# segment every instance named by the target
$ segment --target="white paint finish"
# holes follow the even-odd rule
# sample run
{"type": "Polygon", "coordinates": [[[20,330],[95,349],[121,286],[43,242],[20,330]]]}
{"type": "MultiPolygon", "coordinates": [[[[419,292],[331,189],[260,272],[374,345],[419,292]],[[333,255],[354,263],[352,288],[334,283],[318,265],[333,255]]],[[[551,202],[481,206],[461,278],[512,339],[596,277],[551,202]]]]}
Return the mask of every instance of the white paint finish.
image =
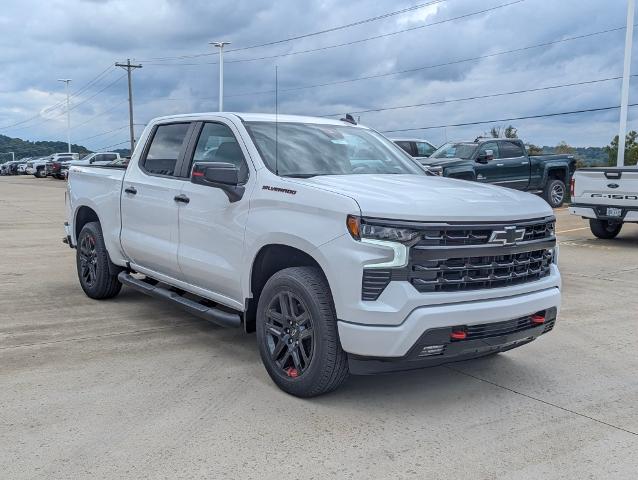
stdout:
{"type": "MultiPolygon", "coordinates": [[[[605,177],[605,172],[614,173],[617,169],[610,167],[603,170],[599,169],[589,169],[577,170],[573,177],[575,193],[572,202],[578,204],[604,205],[622,207],[638,208],[638,168],[632,167],[626,167],[619,170],[621,174],[621,178],[617,179],[605,177]],[[612,188],[608,185],[617,185],[617,188],[612,188]]],[[[572,212],[572,206],[569,211],[572,212]]]]}
{"type": "Polygon", "coordinates": [[[460,324],[471,325],[504,321],[529,315],[541,310],[560,306],[561,297],[559,288],[552,288],[524,295],[492,300],[436,306],[424,306],[413,311],[400,326],[382,326],[360,325],[338,321],[339,337],[344,350],[350,353],[364,356],[385,357],[400,357],[406,354],[423,333],[429,329],[452,326],[460,324]]]}

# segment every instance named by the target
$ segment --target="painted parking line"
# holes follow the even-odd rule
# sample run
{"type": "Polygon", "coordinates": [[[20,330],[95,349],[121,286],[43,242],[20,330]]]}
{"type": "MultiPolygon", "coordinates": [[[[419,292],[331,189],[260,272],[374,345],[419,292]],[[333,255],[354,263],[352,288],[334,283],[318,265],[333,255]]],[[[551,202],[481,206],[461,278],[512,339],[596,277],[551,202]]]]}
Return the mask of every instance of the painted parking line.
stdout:
{"type": "Polygon", "coordinates": [[[589,228],[587,227],[580,227],[582,228],[578,228],[565,230],[554,232],[557,234],[565,233],[570,232],[583,230],[587,230],[589,228]]]}

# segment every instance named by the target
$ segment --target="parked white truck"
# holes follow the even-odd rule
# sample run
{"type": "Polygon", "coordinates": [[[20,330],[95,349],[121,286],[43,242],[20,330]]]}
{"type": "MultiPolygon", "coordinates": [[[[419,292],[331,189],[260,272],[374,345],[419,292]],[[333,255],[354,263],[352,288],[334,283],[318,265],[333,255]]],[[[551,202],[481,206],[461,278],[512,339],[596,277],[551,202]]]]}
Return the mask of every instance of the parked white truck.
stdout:
{"type": "Polygon", "coordinates": [[[348,120],[259,114],[210,113],[165,117],[152,120],[143,133],[127,167],[70,166],[65,241],[77,250],[77,267],[80,284],[90,298],[103,299],[117,295],[122,285],[174,302],[197,315],[223,325],[255,331],[265,369],[280,388],[296,396],[309,397],[337,388],[349,373],[362,374],[418,368],[493,354],[526,344],[553,328],[561,298],[553,213],[545,201],[533,195],[504,188],[431,175],[419,168],[407,154],[379,133],[348,120]]]}
{"type": "Polygon", "coordinates": [[[620,232],[624,223],[638,223],[638,167],[603,167],[601,168],[587,168],[577,170],[572,178],[571,189],[572,203],[569,208],[570,213],[588,219],[592,233],[598,238],[607,239],[615,238],[620,232]]]}

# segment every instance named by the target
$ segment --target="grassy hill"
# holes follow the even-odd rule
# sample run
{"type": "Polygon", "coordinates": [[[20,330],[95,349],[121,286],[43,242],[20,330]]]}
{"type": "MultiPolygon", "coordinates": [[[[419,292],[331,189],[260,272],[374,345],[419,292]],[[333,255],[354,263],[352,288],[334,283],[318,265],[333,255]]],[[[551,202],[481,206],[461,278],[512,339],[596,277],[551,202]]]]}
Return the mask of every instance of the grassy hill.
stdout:
{"type": "MultiPolygon", "coordinates": [[[[62,141],[38,141],[34,142],[17,138],[12,138],[4,135],[0,135],[0,153],[14,152],[16,159],[27,157],[35,157],[46,156],[58,152],[67,152],[67,143],[62,141]]],[[[80,157],[91,152],[86,147],[72,143],[72,151],[80,154],[80,157]]],[[[0,164],[11,159],[11,155],[0,155],[0,164]]]]}

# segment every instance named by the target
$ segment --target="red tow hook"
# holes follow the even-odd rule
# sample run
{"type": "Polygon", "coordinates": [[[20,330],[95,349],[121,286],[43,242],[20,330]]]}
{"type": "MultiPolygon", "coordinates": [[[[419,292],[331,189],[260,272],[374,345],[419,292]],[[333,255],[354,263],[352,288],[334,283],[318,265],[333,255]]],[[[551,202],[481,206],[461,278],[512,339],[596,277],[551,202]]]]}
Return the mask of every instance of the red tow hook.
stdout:
{"type": "Polygon", "coordinates": [[[467,338],[467,334],[465,331],[461,330],[453,330],[450,335],[451,339],[454,340],[464,340],[467,338]]]}
{"type": "Polygon", "coordinates": [[[545,316],[541,314],[535,314],[531,316],[531,322],[535,325],[540,325],[545,323],[545,316]]]}

